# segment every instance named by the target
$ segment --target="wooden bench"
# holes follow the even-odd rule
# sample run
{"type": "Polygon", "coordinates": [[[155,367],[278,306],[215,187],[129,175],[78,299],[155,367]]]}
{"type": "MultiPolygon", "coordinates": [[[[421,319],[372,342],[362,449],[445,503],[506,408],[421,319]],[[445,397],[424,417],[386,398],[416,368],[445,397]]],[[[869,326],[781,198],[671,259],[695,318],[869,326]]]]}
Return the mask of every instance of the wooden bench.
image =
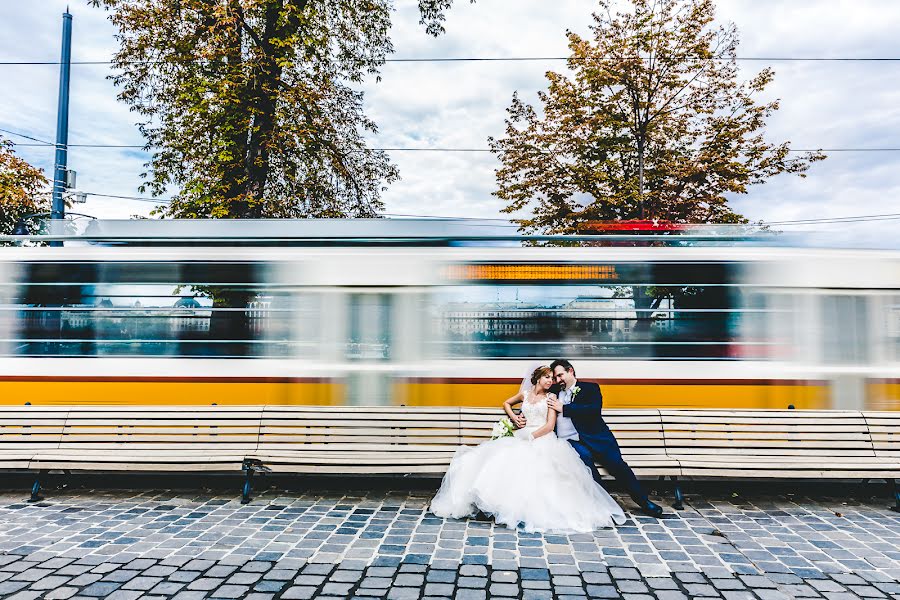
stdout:
{"type": "MultiPolygon", "coordinates": [[[[102,472],[117,471],[168,472],[241,472],[245,457],[256,449],[262,412],[260,407],[208,406],[76,406],[66,408],[64,422],[54,444],[34,449],[26,468],[41,473],[50,470],[102,472]]],[[[39,500],[40,480],[38,476],[32,491],[32,501],[39,500]]]]}
{"type": "MultiPolygon", "coordinates": [[[[34,457],[38,452],[56,449],[59,445],[68,411],[64,408],[26,405],[22,406],[8,406],[0,408],[0,470],[28,470],[34,457]]],[[[37,482],[32,491],[32,498],[38,498],[39,485],[37,482]]]]}
{"type": "Polygon", "coordinates": [[[895,505],[892,509],[900,513],[900,488],[897,484],[897,478],[900,473],[900,412],[864,412],[863,417],[865,418],[872,441],[876,457],[886,462],[887,467],[891,468],[895,505]]]}
{"type": "MultiPolygon", "coordinates": [[[[869,479],[880,478],[892,480],[900,475],[900,452],[891,457],[889,447],[900,450],[900,441],[890,429],[900,424],[900,419],[887,413],[872,413],[869,419],[862,413],[853,411],[733,410],[661,410],[661,415],[666,454],[678,463],[681,477],[697,478],[869,479]],[[870,426],[871,422],[877,423],[879,442],[881,450],[876,450],[870,426]]],[[[681,491],[676,482],[676,508],[681,508],[681,491]]]]}
{"type": "MultiPolygon", "coordinates": [[[[249,502],[252,474],[263,472],[313,474],[381,474],[442,476],[459,446],[478,444],[490,438],[492,425],[503,415],[499,408],[274,406],[88,406],[58,407],[19,406],[0,409],[0,469],[39,472],[32,490],[32,500],[39,499],[40,474],[50,470],[105,472],[113,471],[245,473],[242,501],[249,502]]],[[[639,477],[670,478],[675,482],[675,508],[683,504],[679,478],[891,479],[896,502],[900,506],[896,481],[900,476],[900,413],[838,411],[722,410],[653,410],[604,410],[604,417],[618,440],[624,457],[639,477]]]]}
{"type": "MultiPolygon", "coordinates": [[[[476,445],[490,439],[492,427],[503,414],[498,408],[268,406],[264,408],[257,450],[247,457],[245,469],[247,475],[242,502],[248,502],[253,472],[297,473],[306,474],[330,473],[443,476],[459,445],[476,445]]],[[[677,462],[665,456],[659,411],[614,411],[606,419],[620,443],[625,458],[640,476],[660,477],[679,474],[677,462]]]]}
{"type": "Polygon", "coordinates": [[[268,406],[263,409],[258,446],[245,460],[246,479],[242,502],[249,502],[250,482],[254,472],[283,472],[307,474],[330,473],[364,474],[443,475],[460,443],[459,407],[378,407],[268,406]]]}
{"type": "MultiPolygon", "coordinates": [[[[667,455],[662,432],[662,425],[659,410],[613,410],[603,412],[605,421],[617,439],[624,459],[639,477],[657,477],[676,476],[680,474],[678,462],[667,455]]],[[[461,443],[469,445],[477,444],[490,439],[492,426],[502,415],[501,410],[490,408],[461,408],[461,443]]],[[[598,468],[602,475],[609,475],[604,469],[598,468]]]]}
{"type": "MultiPolygon", "coordinates": [[[[258,448],[246,461],[247,476],[242,501],[248,502],[253,472],[297,473],[306,474],[330,473],[443,476],[459,445],[476,445],[490,439],[492,427],[503,414],[499,408],[266,406],[263,412],[258,448]]],[[[625,458],[639,476],[650,477],[678,476],[678,463],[666,456],[659,410],[612,411],[605,419],[618,439],[625,458]]]]}

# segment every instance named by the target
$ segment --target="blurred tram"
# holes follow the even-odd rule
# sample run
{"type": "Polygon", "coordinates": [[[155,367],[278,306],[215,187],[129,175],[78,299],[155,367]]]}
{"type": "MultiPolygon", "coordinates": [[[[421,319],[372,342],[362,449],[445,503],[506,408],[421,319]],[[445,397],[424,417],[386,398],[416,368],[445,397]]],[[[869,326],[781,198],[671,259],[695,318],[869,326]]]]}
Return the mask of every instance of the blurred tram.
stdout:
{"type": "Polygon", "coordinates": [[[688,407],[900,410],[900,251],[786,247],[766,239],[690,236],[670,241],[616,239],[521,239],[490,229],[490,224],[271,222],[217,224],[139,221],[96,225],[93,232],[62,247],[0,247],[0,402],[7,404],[286,404],[496,406],[516,391],[525,373],[560,356],[573,361],[578,378],[599,382],[606,406],[615,408],[688,407]]]}

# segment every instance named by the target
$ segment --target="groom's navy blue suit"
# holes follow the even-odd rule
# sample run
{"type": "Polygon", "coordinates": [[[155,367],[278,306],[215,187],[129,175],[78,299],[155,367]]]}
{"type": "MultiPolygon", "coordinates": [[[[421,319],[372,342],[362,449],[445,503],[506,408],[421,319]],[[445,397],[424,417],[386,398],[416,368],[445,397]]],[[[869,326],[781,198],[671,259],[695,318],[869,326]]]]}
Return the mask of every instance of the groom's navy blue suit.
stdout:
{"type": "Polygon", "coordinates": [[[568,440],[592,473],[594,480],[600,483],[601,477],[595,465],[595,461],[599,463],[618,481],[624,485],[632,499],[640,505],[644,504],[648,498],[646,491],[642,487],[631,469],[623,459],[617,441],[602,417],[602,394],[598,385],[592,382],[577,381],[576,386],[579,390],[568,404],[563,405],[563,416],[570,418],[579,436],[579,440],[568,440]]]}

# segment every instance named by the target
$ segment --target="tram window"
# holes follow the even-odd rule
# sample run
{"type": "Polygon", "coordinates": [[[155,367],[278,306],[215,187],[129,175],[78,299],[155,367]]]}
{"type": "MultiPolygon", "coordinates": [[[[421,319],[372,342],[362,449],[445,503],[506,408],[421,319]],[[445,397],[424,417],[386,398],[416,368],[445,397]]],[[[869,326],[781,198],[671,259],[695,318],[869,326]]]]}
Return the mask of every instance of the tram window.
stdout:
{"type": "Polygon", "coordinates": [[[275,296],[276,302],[272,305],[281,313],[274,323],[270,320],[266,326],[269,339],[290,340],[293,356],[299,358],[314,358],[320,355],[321,349],[323,300],[320,294],[306,293],[299,290],[281,295],[275,296]]]}
{"type": "Polygon", "coordinates": [[[824,358],[827,363],[845,363],[861,364],[869,361],[868,326],[868,303],[865,297],[849,295],[823,295],[822,300],[822,336],[824,348],[824,358]]]}
{"type": "Polygon", "coordinates": [[[886,314],[886,324],[887,360],[894,362],[900,362],[900,297],[893,297],[888,303],[886,314]]]}
{"type": "Polygon", "coordinates": [[[40,263],[25,270],[19,297],[13,300],[18,310],[15,326],[15,339],[12,345],[12,353],[23,355],[60,355],[65,356],[91,354],[94,348],[92,321],[81,312],[75,313],[69,308],[83,305],[91,285],[96,279],[96,264],[40,263]]]}
{"type": "Polygon", "coordinates": [[[34,263],[26,265],[22,291],[16,302],[20,310],[13,353],[21,355],[148,356],[287,356],[292,354],[290,317],[283,297],[266,286],[265,266],[248,263],[106,262],[102,263],[34,263]]]}
{"type": "Polygon", "coordinates": [[[683,358],[729,359],[738,356],[741,327],[741,311],[730,288],[724,285],[684,286],[675,287],[587,285],[482,285],[448,287],[439,295],[437,328],[441,335],[445,352],[450,357],[480,357],[487,358],[564,356],[579,357],[678,359],[683,358]]]}
{"type": "Polygon", "coordinates": [[[10,344],[16,321],[16,307],[12,302],[16,287],[15,280],[15,269],[13,264],[0,262],[0,356],[6,355],[10,354],[10,344]]]}
{"type": "Polygon", "coordinates": [[[349,315],[348,344],[346,350],[346,358],[353,360],[391,360],[391,345],[390,341],[392,309],[392,298],[389,294],[369,293],[359,293],[349,295],[349,315]]]}
{"type": "Polygon", "coordinates": [[[798,304],[802,298],[794,294],[768,290],[747,292],[741,304],[746,310],[740,314],[741,320],[742,356],[749,359],[759,359],[790,360],[800,358],[799,354],[810,341],[802,316],[803,312],[802,305],[798,304]]]}

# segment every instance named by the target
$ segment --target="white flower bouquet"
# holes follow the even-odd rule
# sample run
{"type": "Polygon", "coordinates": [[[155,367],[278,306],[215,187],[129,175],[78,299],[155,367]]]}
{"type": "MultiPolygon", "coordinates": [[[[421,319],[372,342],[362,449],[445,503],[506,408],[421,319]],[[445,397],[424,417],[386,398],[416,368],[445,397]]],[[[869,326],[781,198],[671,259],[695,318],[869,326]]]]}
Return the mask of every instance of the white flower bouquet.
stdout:
{"type": "Polygon", "coordinates": [[[515,428],[509,417],[503,417],[496,423],[495,423],[492,429],[492,440],[499,439],[505,437],[512,437],[514,434],[515,428]]]}

